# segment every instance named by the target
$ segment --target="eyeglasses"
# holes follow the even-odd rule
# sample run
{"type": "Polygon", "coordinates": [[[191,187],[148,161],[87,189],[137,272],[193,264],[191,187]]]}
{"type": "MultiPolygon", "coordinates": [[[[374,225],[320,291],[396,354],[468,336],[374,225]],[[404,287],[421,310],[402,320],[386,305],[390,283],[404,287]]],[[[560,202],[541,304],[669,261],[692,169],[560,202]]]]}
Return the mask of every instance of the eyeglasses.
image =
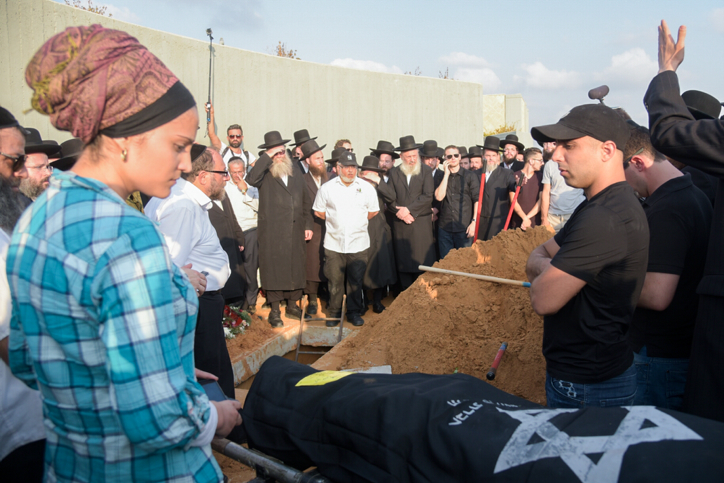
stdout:
{"type": "Polygon", "coordinates": [[[644,152],[644,148],[640,148],[640,149],[636,151],[633,155],[624,160],[623,165],[624,169],[627,169],[633,157],[641,154],[644,152]]]}
{"type": "Polygon", "coordinates": [[[44,165],[40,166],[26,166],[26,169],[33,169],[41,170],[46,170],[49,172],[48,173],[52,174],[54,170],[54,167],[49,165],[44,165]]]}
{"type": "Polygon", "coordinates": [[[459,152],[458,154],[453,154],[444,156],[449,160],[455,158],[459,158],[460,156],[459,152]]]}
{"type": "Polygon", "coordinates": [[[224,177],[230,177],[229,172],[227,171],[208,170],[207,170],[203,170],[209,173],[221,174],[224,177]]]}
{"type": "Polygon", "coordinates": [[[0,152],[0,156],[1,155],[13,161],[12,170],[14,172],[20,170],[23,166],[27,158],[27,155],[23,154],[17,156],[13,156],[0,152]]]}
{"type": "Polygon", "coordinates": [[[228,137],[233,139],[234,138],[239,138],[239,139],[243,136],[241,135],[227,135],[228,137]]]}

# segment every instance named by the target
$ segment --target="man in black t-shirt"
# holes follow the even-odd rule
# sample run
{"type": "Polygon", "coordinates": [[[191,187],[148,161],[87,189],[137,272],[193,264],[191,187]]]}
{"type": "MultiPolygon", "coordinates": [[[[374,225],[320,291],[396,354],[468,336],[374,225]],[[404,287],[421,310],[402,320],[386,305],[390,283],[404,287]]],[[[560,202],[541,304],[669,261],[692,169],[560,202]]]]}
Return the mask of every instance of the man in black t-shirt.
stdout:
{"type": "Polygon", "coordinates": [[[647,274],[630,329],[629,336],[638,375],[638,383],[635,405],[652,405],[681,411],[698,305],[697,287],[703,275],[713,210],[707,196],[693,184],[691,177],[682,173],[667,160],[665,156],[653,148],[648,130],[644,128],[634,128],[624,151],[626,158],[624,165],[626,179],[639,196],[646,198],[643,205],[649,225],[650,241],[647,274]]]}
{"type": "Polygon", "coordinates": [[[612,109],[600,104],[577,106],[556,124],[532,128],[532,137],[540,142],[556,141],[557,145],[552,158],[569,186],[583,189],[586,197],[556,236],[533,251],[525,269],[531,282],[531,303],[535,311],[544,316],[543,353],[547,363],[546,393],[548,407],[620,406],[632,404],[636,393],[636,372],[633,362],[633,353],[627,340],[629,326],[646,275],[649,234],[644,212],[630,187],[625,180],[622,149],[629,138],[629,126],[612,109]]]}

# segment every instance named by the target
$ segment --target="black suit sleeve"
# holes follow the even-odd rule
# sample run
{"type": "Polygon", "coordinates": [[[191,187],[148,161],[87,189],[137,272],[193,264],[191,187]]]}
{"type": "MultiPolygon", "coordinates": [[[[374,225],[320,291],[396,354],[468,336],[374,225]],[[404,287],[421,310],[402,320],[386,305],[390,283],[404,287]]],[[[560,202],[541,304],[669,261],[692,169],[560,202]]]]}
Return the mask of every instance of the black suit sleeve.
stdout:
{"type": "Polygon", "coordinates": [[[688,110],[685,103],[681,97],[677,74],[671,70],[657,75],[651,82],[644,98],[644,102],[649,113],[649,122],[652,143],[658,150],[676,160],[699,169],[719,178],[724,178],[724,152],[721,148],[724,137],[724,123],[720,120],[695,120],[688,110]]]}
{"type": "Polygon", "coordinates": [[[256,161],[254,165],[247,174],[245,181],[250,185],[259,188],[262,183],[264,178],[272,164],[272,159],[264,152],[256,161]]]}
{"type": "Polygon", "coordinates": [[[396,198],[396,193],[393,187],[386,182],[382,178],[378,184],[377,183],[376,189],[379,194],[388,205],[395,202],[396,198]]]}
{"type": "Polygon", "coordinates": [[[434,190],[434,182],[433,178],[427,170],[422,169],[421,173],[423,185],[421,194],[407,207],[414,218],[418,218],[420,216],[431,215],[432,211],[432,202],[434,190]]]}

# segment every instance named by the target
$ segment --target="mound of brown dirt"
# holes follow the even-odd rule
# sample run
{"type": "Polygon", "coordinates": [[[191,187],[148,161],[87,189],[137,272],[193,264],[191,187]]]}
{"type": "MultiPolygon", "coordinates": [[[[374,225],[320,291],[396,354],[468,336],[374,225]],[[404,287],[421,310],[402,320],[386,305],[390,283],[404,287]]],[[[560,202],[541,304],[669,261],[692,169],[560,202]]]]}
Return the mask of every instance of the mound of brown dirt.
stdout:
{"type": "MultiPolygon", "coordinates": [[[[501,362],[493,385],[507,392],[540,404],[545,404],[545,363],[541,352],[543,321],[532,309],[527,288],[488,282],[460,276],[427,272],[394,301],[388,309],[378,316],[366,317],[367,322],[357,336],[344,341],[313,366],[320,368],[346,369],[390,364],[394,373],[418,372],[436,374],[464,373],[484,379],[502,342],[508,342],[508,348],[501,362]]],[[[452,251],[434,266],[438,268],[524,281],[526,261],[531,251],[553,235],[544,226],[525,231],[515,230],[504,232],[487,242],[477,242],[473,247],[452,251]]]]}

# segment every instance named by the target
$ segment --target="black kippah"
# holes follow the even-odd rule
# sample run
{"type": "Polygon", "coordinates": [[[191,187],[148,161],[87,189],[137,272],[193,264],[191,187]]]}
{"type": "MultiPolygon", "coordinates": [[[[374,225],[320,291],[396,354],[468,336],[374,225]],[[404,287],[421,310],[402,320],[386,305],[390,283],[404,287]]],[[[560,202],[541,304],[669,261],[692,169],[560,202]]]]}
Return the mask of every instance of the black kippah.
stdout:
{"type": "Polygon", "coordinates": [[[170,89],[157,100],[137,113],[112,126],[102,130],[100,134],[113,138],[127,137],[147,132],[171,121],[196,105],[194,98],[185,86],[179,80],[170,89]]]}
{"type": "Polygon", "coordinates": [[[194,143],[192,146],[191,151],[191,159],[192,163],[194,161],[200,156],[204,153],[207,148],[207,146],[199,144],[194,143]]]}

